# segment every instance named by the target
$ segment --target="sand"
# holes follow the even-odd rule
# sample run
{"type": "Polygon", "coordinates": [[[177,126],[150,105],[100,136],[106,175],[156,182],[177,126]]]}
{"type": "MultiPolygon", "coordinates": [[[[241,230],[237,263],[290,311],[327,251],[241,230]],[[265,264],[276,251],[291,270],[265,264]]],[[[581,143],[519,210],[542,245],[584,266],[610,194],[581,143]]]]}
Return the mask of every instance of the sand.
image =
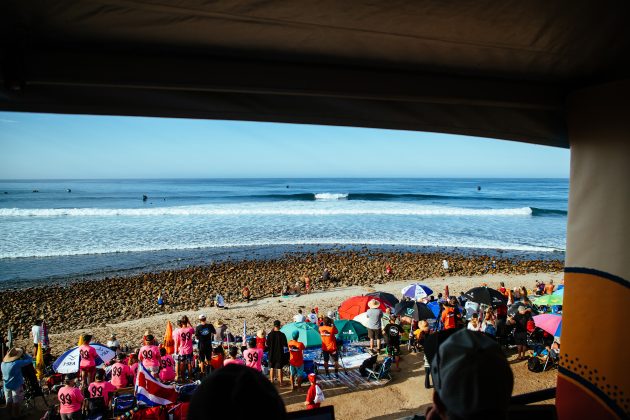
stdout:
{"type": "MultiPolygon", "coordinates": [[[[50,339],[54,355],[75,344],[80,333],[89,332],[94,335],[96,341],[105,342],[112,332],[117,333],[120,344],[138,347],[145,331],[149,330],[159,337],[163,336],[166,320],[174,321],[184,314],[195,320],[200,313],[206,314],[211,321],[222,320],[236,336],[242,333],[243,321],[247,320],[249,335],[261,327],[269,331],[274,320],[279,318],[283,323],[290,322],[300,307],[305,312],[316,306],[322,312],[336,309],[342,301],[349,297],[375,290],[389,292],[399,296],[401,288],[412,282],[408,280],[373,285],[373,288],[359,286],[340,288],[289,298],[268,298],[248,303],[228,304],[228,310],[209,307],[191,311],[157,315],[91,329],[51,335],[50,339]]],[[[335,405],[336,419],[382,419],[397,418],[423,411],[425,406],[430,403],[432,391],[424,388],[424,372],[421,354],[409,354],[405,351],[401,359],[401,372],[394,372],[392,381],[380,387],[357,391],[351,391],[343,387],[325,390],[327,398],[324,405],[335,405]]],[[[537,280],[549,281],[553,279],[556,284],[561,284],[562,272],[518,275],[512,274],[495,274],[470,277],[453,276],[424,279],[423,283],[433,288],[436,294],[448,285],[452,295],[485,283],[490,287],[498,287],[500,282],[505,282],[506,287],[511,288],[523,285],[531,289],[537,280]]],[[[525,362],[516,362],[510,358],[515,377],[514,395],[555,386],[556,370],[539,373],[529,373],[525,362]]],[[[306,391],[292,394],[288,388],[278,388],[285,401],[288,411],[302,410],[306,391]]],[[[18,344],[29,346],[25,339],[18,344]]]]}

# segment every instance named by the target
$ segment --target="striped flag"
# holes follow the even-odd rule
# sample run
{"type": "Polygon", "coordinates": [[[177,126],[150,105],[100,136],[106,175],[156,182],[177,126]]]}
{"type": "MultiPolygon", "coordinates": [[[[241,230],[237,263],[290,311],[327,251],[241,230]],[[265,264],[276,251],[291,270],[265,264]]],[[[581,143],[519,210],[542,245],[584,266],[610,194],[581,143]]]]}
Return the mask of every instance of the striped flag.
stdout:
{"type": "Polygon", "coordinates": [[[173,386],[168,386],[163,384],[153,377],[147,369],[140,363],[138,363],[138,372],[136,382],[136,397],[139,403],[140,401],[147,406],[167,405],[176,402],[178,398],[177,392],[173,386]]]}

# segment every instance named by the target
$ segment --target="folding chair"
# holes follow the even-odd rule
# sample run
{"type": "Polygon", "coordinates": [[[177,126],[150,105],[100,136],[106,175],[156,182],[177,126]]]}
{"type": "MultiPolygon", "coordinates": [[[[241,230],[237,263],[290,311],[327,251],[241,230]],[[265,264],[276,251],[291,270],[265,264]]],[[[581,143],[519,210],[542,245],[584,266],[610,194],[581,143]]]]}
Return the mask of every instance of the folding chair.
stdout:
{"type": "Polygon", "coordinates": [[[393,361],[393,357],[386,357],[383,362],[378,369],[372,369],[366,368],[368,375],[367,379],[369,380],[371,379],[378,380],[386,378],[392,380],[390,373],[391,367],[393,361]]]}

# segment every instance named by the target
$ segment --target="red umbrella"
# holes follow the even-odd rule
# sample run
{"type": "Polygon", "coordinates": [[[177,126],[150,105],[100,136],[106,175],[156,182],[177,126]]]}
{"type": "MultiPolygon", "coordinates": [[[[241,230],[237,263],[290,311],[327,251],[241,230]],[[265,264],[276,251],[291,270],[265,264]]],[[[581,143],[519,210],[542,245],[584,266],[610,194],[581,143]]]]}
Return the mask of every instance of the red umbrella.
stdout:
{"type": "Polygon", "coordinates": [[[387,310],[388,305],[381,299],[371,296],[356,296],[348,299],[342,303],[338,310],[339,318],[342,319],[354,319],[354,317],[360,314],[365,312],[369,309],[368,302],[372,300],[377,300],[380,304],[379,308],[383,311],[387,310]]]}

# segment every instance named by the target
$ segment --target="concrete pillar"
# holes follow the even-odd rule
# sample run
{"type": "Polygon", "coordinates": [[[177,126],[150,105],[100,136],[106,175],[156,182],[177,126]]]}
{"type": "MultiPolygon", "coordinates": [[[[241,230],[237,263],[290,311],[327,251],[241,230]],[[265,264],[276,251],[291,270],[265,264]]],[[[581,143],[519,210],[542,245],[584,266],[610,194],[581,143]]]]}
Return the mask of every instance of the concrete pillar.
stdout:
{"type": "Polygon", "coordinates": [[[569,100],[567,118],[571,148],[571,166],[563,315],[563,328],[561,340],[561,356],[557,388],[557,411],[560,419],[593,418],[599,420],[630,417],[630,134],[630,80],[579,90],[569,100]]]}

